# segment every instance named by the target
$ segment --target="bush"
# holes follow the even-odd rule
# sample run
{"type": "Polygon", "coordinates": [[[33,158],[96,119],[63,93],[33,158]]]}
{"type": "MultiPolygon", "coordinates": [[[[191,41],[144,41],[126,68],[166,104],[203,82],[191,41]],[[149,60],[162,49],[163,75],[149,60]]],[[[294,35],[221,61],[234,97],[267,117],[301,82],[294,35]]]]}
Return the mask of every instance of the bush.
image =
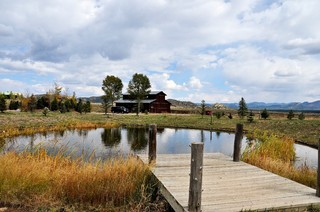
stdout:
{"type": "Polygon", "coordinates": [[[254,114],[251,110],[247,117],[247,121],[250,123],[252,123],[254,120],[254,114]]]}
{"type": "Polygon", "coordinates": [[[266,119],[269,117],[269,114],[266,108],[262,111],[261,116],[261,118],[266,119]]]}
{"type": "Polygon", "coordinates": [[[299,120],[304,120],[305,118],[305,116],[303,112],[301,112],[298,117],[299,120]]]}
{"type": "Polygon", "coordinates": [[[293,110],[290,110],[287,116],[287,117],[290,121],[294,116],[293,110]]]}
{"type": "Polygon", "coordinates": [[[220,112],[216,112],[215,115],[217,119],[220,119],[222,117],[222,113],[220,112]]]}

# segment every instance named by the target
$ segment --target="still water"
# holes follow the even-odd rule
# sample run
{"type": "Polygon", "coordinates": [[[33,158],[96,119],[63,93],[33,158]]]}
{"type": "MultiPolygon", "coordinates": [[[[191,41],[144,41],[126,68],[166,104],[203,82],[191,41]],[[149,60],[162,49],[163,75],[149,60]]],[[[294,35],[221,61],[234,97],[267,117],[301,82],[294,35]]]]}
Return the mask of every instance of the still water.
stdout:
{"type": "MultiPolygon", "coordinates": [[[[125,156],[129,154],[140,153],[146,153],[148,150],[148,129],[144,128],[115,128],[109,129],[99,128],[92,130],[75,130],[37,134],[30,136],[20,136],[13,138],[7,139],[3,148],[4,151],[21,151],[37,149],[40,146],[44,146],[49,153],[55,154],[59,152],[75,157],[81,156],[86,159],[91,157],[102,159],[118,156],[125,156]]],[[[158,128],[157,133],[157,153],[175,154],[192,152],[189,146],[192,142],[204,142],[204,151],[208,153],[219,152],[232,157],[234,138],[234,134],[204,130],[164,128],[158,128]]],[[[297,157],[296,166],[299,166],[304,163],[309,166],[317,167],[317,150],[299,144],[295,144],[296,154],[297,157]]],[[[245,148],[247,143],[245,138],[242,139],[242,152],[245,148]]]]}

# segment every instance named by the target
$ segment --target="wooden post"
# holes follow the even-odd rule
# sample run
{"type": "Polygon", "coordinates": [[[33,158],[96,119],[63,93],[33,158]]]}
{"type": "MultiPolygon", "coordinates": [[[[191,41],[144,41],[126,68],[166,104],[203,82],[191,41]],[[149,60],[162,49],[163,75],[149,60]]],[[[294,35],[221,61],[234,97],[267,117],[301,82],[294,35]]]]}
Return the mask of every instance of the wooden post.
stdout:
{"type": "Polygon", "coordinates": [[[316,196],[320,197],[320,140],[319,138],[318,145],[318,161],[317,176],[317,183],[316,192],[316,196]]]}
{"type": "Polygon", "coordinates": [[[157,144],[156,139],[157,129],[157,125],[155,124],[150,124],[149,127],[149,153],[148,155],[149,163],[157,161],[156,160],[156,150],[157,144]]]}
{"type": "Polygon", "coordinates": [[[235,137],[234,144],[233,160],[234,162],[238,162],[240,161],[241,149],[241,144],[243,136],[243,124],[237,124],[236,127],[235,137]]]}
{"type": "Polygon", "coordinates": [[[190,178],[189,191],[188,210],[194,212],[200,212],[201,210],[201,204],[202,184],[203,160],[203,143],[197,142],[191,144],[191,166],[190,171],[191,169],[190,178]]]}

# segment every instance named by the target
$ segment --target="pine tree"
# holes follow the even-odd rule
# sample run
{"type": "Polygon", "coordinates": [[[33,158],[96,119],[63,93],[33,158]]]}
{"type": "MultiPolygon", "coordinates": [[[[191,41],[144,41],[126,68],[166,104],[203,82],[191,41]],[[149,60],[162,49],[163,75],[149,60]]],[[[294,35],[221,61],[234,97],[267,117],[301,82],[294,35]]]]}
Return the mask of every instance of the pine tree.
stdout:
{"type": "Polygon", "coordinates": [[[266,108],[262,111],[261,116],[261,118],[266,119],[269,117],[269,114],[266,108]]]}
{"type": "Polygon", "coordinates": [[[294,116],[293,110],[290,110],[287,116],[288,119],[291,120],[292,120],[292,119],[294,116]]]}
{"type": "Polygon", "coordinates": [[[202,100],[201,103],[201,109],[200,114],[201,112],[202,117],[202,119],[205,113],[206,106],[205,105],[205,100],[202,100]]]}
{"type": "Polygon", "coordinates": [[[298,117],[299,120],[304,120],[305,118],[305,116],[303,112],[301,112],[298,117]]]}
{"type": "Polygon", "coordinates": [[[0,111],[3,113],[6,109],[6,103],[5,96],[4,95],[0,95],[0,111]]]}
{"type": "Polygon", "coordinates": [[[242,119],[248,114],[248,110],[247,105],[243,97],[242,97],[239,103],[239,107],[238,112],[239,117],[242,119]]]}
{"type": "Polygon", "coordinates": [[[35,108],[36,110],[37,104],[37,98],[32,94],[30,97],[28,104],[28,109],[30,112],[34,112],[35,108]]]}
{"type": "Polygon", "coordinates": [[[247,117],[247,121],[251,123],[254,121],[254,113],[251,111],[253,110],[251,110],[247,117]]]}

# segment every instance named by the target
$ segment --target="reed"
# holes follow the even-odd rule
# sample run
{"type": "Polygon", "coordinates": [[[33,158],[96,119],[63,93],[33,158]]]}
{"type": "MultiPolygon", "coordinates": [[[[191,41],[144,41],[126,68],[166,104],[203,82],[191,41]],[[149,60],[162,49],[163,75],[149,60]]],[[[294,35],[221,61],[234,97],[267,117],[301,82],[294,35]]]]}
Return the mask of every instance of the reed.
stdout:
{"type": "Polygon", "coordinates": [[[34,152],[26,152],[20,153],[9,152],[0,156],[0,193],[1,201],[24,205],[34,207],[46,206],[50,205],[54,206],[77,205],[80,207],[107,207],[115,209],[131,207],[134,205],[141,204],[141,199],[148,199],[142,194],[146,195],[145,191],[146,187],[145,182],[150,173],[149,168],[141,163],[134,157],[116,159],[103,162],[99,161],[95,162],[84,162],[81,158],[77,160],[72,160],[70,156],[65,157],[62,153],[51,157],[45,150],[41,148],[34,152]]]}
{"type": "Polygon", "coordinates": [[[316,170],[310,168],[306,166],[300,167],[295,167],[292,162],[295,158],[294,144],[294,140],[285,136],[278,136],[272,133],[265,131],[256,130],[247,134],[248,139],[254,139],[255,141],[250,143],[245,151],[242,156],[242,160],[246,162],[282,176],[311,187],[316,188],[316,170]]]}

